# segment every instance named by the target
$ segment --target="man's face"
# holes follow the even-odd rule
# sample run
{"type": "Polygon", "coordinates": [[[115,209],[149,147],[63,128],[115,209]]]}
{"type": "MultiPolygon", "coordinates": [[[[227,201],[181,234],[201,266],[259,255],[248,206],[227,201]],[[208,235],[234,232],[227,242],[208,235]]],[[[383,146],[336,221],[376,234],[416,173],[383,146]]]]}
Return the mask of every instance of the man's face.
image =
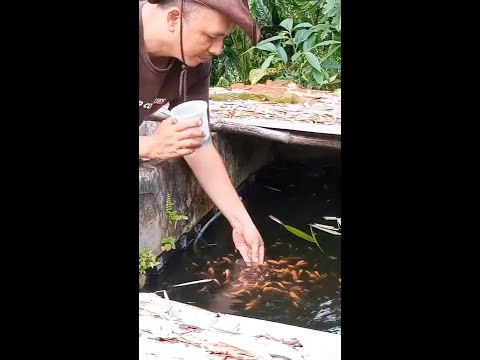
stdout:
{"type": "MultiPolygon", "coordinates": [[[[201,63],[208,61],[213,56],[219,56],[222,50],[223,39],[232,32],[235,26],[227,17],[215,10],[203,6],[198,8],[189,20],[183,19],[183,47],[185,62],[188,66],[194,67],[201,63]]],[[[179,59],[181,59],[180,46],[180,37],[178,40],[178,47],[179,59]]],[[[179,28],[179,21],[177,27],[179,28]]]]}

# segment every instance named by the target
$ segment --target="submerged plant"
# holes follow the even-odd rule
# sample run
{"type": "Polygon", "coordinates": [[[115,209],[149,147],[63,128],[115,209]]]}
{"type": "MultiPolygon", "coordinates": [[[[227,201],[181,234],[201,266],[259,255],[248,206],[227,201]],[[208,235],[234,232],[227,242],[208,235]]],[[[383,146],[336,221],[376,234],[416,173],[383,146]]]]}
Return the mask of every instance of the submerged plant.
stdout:
{"type": "Polygon", "coordinates": [[[316,223],[312,224],[309,224],[311,233],[310,235],[292,226],[285,224],[277,218],[269,214],[270,219],[282,225],[286,230],[299,237],[307,241],[315,243],[322,252],[324,251],[320,246],[315,236],[315,234],[312,228],[314,228],[338,236],[342,234],[339,232],[341,224],[341,219],[339,218],[328,217],[324,217],[325,220],[336,220],[339,227],[337,228],[333,226],[320,224],[316,223]]]}
{"type": "Polygon", "coordinates": [[[313,232],[312,231],[312,236],[294,227],[283,223],[282,221],[275,217],[271,215],[268,217],[274,221],[282,225],[285,229],[298,237],[299,237],[310,242],[314,242],[323,253],[323,250],[318,243],[317,239],[315,237],[313,232]]]}

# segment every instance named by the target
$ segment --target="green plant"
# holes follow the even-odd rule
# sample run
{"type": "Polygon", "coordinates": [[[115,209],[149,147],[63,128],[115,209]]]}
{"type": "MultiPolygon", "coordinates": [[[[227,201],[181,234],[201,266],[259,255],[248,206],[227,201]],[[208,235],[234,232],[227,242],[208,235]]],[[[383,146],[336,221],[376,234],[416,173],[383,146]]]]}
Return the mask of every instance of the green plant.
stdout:
{"type": "Polygon", "coordinates": [[[176,248],[175,245],[176,238],[172,236],[167,236],[161,240],[161,250],[164,251],[169,251],[176,248]]]}
{"type": "Polygon", "coordinates": [[[338,231],[340,230],[341,219],[339,218],[328,217],[324,217],[325,220],[337,220],[338,228],[333,227],[333,226],[315,223],[313,224],[309,224],[311,233],[310,235],[292,226],[285,224],[280,220],[270,214],[269,218],[283,226],[286,230],[299,237],[307,241],[315,243],[322,252],[324,251],[320,246],[315,236],[316,235],[313,230],[313,228],[326,232],[331,234],[340,236],[342,234],[338,231]]]}
{"type": "Polygon", "coordinates": [[[301,87],[333,90],[340,87],[341,77],[341,10],[341,0],[249,0],[248,4],[252,14],[260,27],[262,39],[270,39],[274,48],[260,49],[256,47],[249,49],[249,41],[245,34],[237,27],[233,33],[225,39],[221,55],[214,59],[211,80],[211,86],[228,87],[231,83],[240,82],[253,84],[261,79],[284,79],[291,80],[301,87]],[[293,40],[288,44],[286,39],[273,42],[272,38],[288,33],[293,40]],[[285,25],[294,20],[297,25],[295,31],[288,32],[285,25]],[[270,64],[265,68],[261,67],[266,61],[270,64]],[[323,42],[335,41],[328,46],[323,42]],[[313,55],[303,55],[307,51],[313,55]],[[270,57],[277,52],[278,57],[270,57]],[[278,47],[282,47],[284,52],[278,47]]]}
{"type": "MultiPolygon", "coordinates": [[[[178,212],[173,209],[173,203],[172,199],[171,194],[167,194],[166,200],[166,204],[165,208],[168,216],[168,220],[169,224],[173,224],[176,229],[177,222],[183,220],[188,220],[188,216],[182,214],[178,214],[178,212]]],[[[172,236],[165,236],[161,241],[161,251],[169,251],[176,248],[175,246],[176,238],[172,236]]]]}
{"type": "Polygon", "coordinates": [[[289,225],[285,224],[280,220],[274,216],[270,215],[269,218],[283,226],[286,230],[299,237],[307,241],[315,243],[319,248],[322,252],[323,251],[318,243],[312,232],[312,236],[296,228],[289,225]]]}
{"type": "Polygon", "coordinates": [[[145,275],[147,270],[150,268],[153,268],[159,264],[157,260],[155,255],[151,251],[146,249],[142,249],[139,254],[139,273],[143,275],[145,275]]]}
{"type": "Polygon", "coordinates": [[[274,36],[259,42],[256,46],[250,48],[247,52],[254,50],[266,51],[269,55],[259,68],[251,70],[249,76],[250,82],[254,84],[261,80],[264,76],[273,75],[277,78],[291,79],[297,84],[303,87],[320,89],[322,86],[340,83],[339,76],[341,64],[333,58],[340,48],[340,40],[332,32],[332,26],[325,20],[314,26],[306,21],[295,25],[293,18],[288,18],[279,23],[285,29],[274,36]],[[323,41],[316,43],[317,37],[323,41]],[[327,36],[331,38],[324,41],[327,36]]]}
{"type": "Polygon", "coordinates": [[[166,211],[168,216],[168,220],[171,225],[174,221],[174,228],[176,228],[177,222],[181,220],[188,220],[188,216],[182,215],[183,214],[178,214],[176,210],[173,210],[173,203],[171,198],[171,194],[167,194],[166,203],[166,211]]]}
{"type": "Polygon", "coordinates": [[[317,20],[323,16],[327,17],[336,31],[341,31],[341,0],[296,0],[296,2],[300,4],[301,11],[305,13],[309,21],[317,22],[317,20]]]}
{"type": "Polygon", "coordinates": [[[220,56],[214,59],[211,80],[211,85],[216,86],[227,87],[231,84],[237,82],[248,82],[249,73],[252,68],[258,66],[257,61],[251,53],[245,53],[251,46],[250,39],[237,26],[231,34],[225,38],[220,56]]]}

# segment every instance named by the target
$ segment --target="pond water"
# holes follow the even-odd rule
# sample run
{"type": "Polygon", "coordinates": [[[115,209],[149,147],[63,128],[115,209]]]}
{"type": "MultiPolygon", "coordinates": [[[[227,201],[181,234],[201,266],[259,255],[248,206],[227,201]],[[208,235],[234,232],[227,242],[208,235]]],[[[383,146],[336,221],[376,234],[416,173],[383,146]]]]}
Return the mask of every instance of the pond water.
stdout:
{"type": "Polygon", "coordinates": [[[254,175],[254,181],[243,189],[240,194],[265,243],[265,255],[266,265],[256,269],[246,266],[232,244],[230,224],[221,215],[210,224],[196,241],[191,241],[187,248],[170,257],[162,272],[150,276],[143,292],[167,290],[170,299],[194,305],[212,311],[262,319],[334,333],[341,334],[341,236],[314,229],[316,238],[320,247],[293,234],[271,219],[270,215],[306,233],[311,235],[309,224],[318,223],[338,227],[336,220],[327,220],[323,217],[340,217],[340,164],[326,164],[312,160],[300,162],[284,162],[267,166],[254,175]],[[203,279],[215,279],[209,282],[177,287],[173,285],[203,279]]]}

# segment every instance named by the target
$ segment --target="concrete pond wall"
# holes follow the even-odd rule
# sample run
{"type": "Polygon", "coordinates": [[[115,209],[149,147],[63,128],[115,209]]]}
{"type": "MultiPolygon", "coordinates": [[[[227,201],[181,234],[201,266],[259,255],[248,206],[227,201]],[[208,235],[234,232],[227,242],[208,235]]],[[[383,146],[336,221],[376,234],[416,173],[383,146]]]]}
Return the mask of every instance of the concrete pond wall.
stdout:
{"type": "MultiPolygon", "coordinates": [[[[144,162],[139,165],[139,250],[145,249],[150,250],[157,256],[161,253],[161,239],[171,235],[178,239],[182,234],[191,230],[214,206],[199,184],[189,167],[182,157],[174,160],[159,162],[144,162]],[[189,219],[178,221],[176,227],[168,222],[168,216],[165,207],[168,193],[170,194],[174,209],[179,214],[187,215],[189,219]]],[[[212,133],[212,139],[220,155],[224,161],[228,173],[234,186],[237,187],[253,173],[272,160],[274,155],[274,144],[270,141],[261,138],[229,133],[212,133]]],[[[140,128],[140,135],[150,134],[156,127],[157,123],[150,121],[145,121],[140,128]]]]}

